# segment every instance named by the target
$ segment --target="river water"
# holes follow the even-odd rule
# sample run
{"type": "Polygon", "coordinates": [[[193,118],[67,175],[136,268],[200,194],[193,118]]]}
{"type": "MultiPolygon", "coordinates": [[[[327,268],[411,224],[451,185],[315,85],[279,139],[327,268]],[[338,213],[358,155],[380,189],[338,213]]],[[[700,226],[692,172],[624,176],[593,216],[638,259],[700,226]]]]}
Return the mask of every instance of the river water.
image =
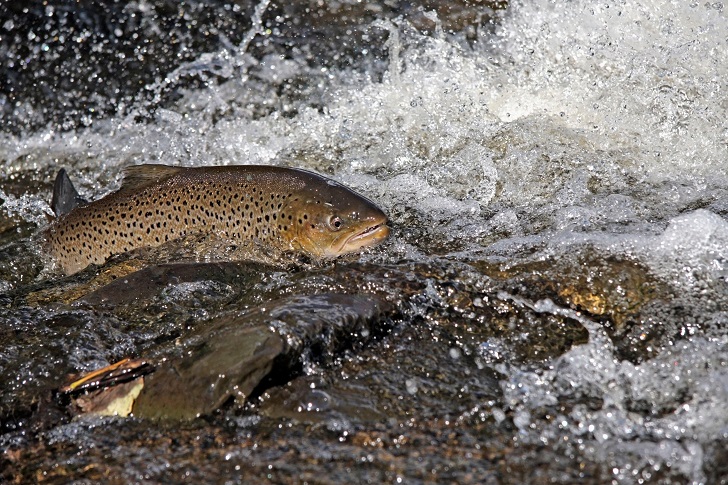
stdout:
{"type": "Polygon", "coordinates": [[[0,366],[3,478],[10,481],[203,482],[266,480],[277,482],[509,482],[720,483],[728,473],[728,103],[726,94],[728,20],[722,2],[622,0],[557,2],[534,0],[526,2],[296,2],[292,4],[137,2],[80,7],[57,1],[2,7],[0,25],[1,76],[0,177],[0,366]],[[37,232],[48,223],[51,184],[56,171],[65,166],[83,196],[93,200],[119,187],[124,166],[142,163],[193,165],[284,164],[322,172],[370,197],[390,214],[392,239],[358,258],[319,268],[207,263],[221,254],[167,266],[177,252],[151,256],[155,268],[121,291],[109,281],[146,265],[133,255],[69,278],[58,277],[37,246],[37,232]],[[292,363],[257,387],[253,397],[190,420],[78,416],[58,390],[71,374],[86,372],[128,356],[165,360],[191,355],[210,322],[224,326],[228,315],[242,316],[241,325],[272,325],[267,313],[294,315],[280,335],[297,336],[292,363]],[[329,323],[363,307],[360,323],[340,326],[326,339],[292,331],[305,319],[307,303],[329,323]],[[374,297],[376,312],[362,300],[342,300],[341,294],[374,297]]]}

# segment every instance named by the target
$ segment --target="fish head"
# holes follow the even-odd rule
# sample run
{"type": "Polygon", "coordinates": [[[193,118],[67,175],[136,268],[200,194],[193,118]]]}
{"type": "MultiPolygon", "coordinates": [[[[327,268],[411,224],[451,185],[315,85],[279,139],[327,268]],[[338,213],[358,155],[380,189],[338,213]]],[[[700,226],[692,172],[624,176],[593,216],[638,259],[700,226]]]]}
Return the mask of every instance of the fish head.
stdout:
{"type": "Polygon", "coordinates": [[[390,229],[387,225],[388,219],[384,212],[371,201],[351,190],[333,181],[328,181],[324,186],[310,187],[300,192],[288,205],[286,212],[292,216],[293,246],[304,251],[315,258],[326,259],[333,258],[379,244],[389,236],[390,229]]]}

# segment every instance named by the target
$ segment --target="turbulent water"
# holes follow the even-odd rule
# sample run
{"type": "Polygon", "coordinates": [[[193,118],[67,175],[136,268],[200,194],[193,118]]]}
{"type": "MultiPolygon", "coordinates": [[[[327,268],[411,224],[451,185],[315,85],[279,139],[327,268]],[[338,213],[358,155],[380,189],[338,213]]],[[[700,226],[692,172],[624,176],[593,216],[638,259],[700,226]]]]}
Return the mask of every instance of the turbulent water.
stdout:
{"type": "MultiPolygon", "coordinates": [[[[456,2],[433,13],[409,4],[394,12],[385,4],[358,11],[355,2],[340,2],[299,23],[290,11],[265,3],[244,8],[190,4],[189,17],[212,26],[214,41],[201,42],[173,21],[177,12],[143,2],[108,7],[104,29],[78,12],[74,22],[59,22],[61,7],[37,7],[36,25],[24,25],[22,11],[7,12],[0,23],[4,75],[14,82],[0,95],[2,191],[0,290],[4,293],[2,352],[5,461],[21,476],[43,477],[60,447],[68,470],[86,476],[72,454],[99,446],[90,430],[115,425],[119,440],[139,440],[151,454],[129,457],[127,480],[163,479],[165,467],[185,477],[175,462],[262,462],[250,475],[286,481],[316,477],[317,467],[338,462],[360,480],[559,481],[717,483],[728,473],[728,287],[728,103],[726,93],[728,20],[722,3],[679,1],[532,1],[486,6],[477,2],[456,2]],[[86,371],[125,355],[151,351],[143,336],[177,338],[192,318],[206,319],[237,298],[259,305],[270,295],[341,285],[337,269],[298,273],[272,268],[270,276],[243,274],[244,284],[223,278],[168,286],[166,297],[139,312],[116,312],[98,329],[97,312],[15,296],[62,285],[35,246],[35,232],[47,223],[51,183],[56,169],[65,166],[84,197],[97,198],[119,186],[123,166],[140,163],[195,165],[288,164],[322,172],[370,197],[389,214],[394,235],[387,244],[366,254],[350,270],[372,291],[395,295],[400,310],[390,329],[356,355],[332,356],[323,367],[305,364],[293,394],[320,379],[357,403],[355,384],[330,384],[362,372],[364,389],[384,388],[401,396],[355,406],[359,422],[343,411],[320,419],[265,412],[266,402],[226,415],[215,432],[183,425],[181,432],[207,437],[209,450],[196,443],[181,451],[162,440],[169,428],[153,428],[134,420],[68,422],[50,413],[37,432],[23,431],[23,418],[42,411],[41,398],[23,396],[41,368],[46,374],[30,395],[64,379],[39,363],[39,346],[58,347],[69,355],[60,373],[86,371]],[[578,325],[587,333],[555,351],[551,323],[578,325]],[[308,449],[255,451],[305,437],[309,426],[320,433],[308,449]],[[503,307],[517,315],[498,332],[475,338],[503,307]],[[94,71],[95,62],[132,58],[119,73],[94,71]],[[47,453],[24,469],[13,458],[36,448],[47,453]],[[442,355],[417,352],[418,338],[442,355]],[[463,380],[438,384],[437,367],[447,376],[463,380]],[[159,48],[168,37],[180,56],[159,48]],[[442,433],[427,439],[427,426],[445,429],[442,433]],[[32,329],[37,321],[56,322],[45,330],[32,329]],[[148,55],[137,43],[150,38],[148,55]],[[70,65],[85,77],[74,82],[70,65]],[[447,409],[449,392],[459,404],[447,409]],[[426,436],[408,437],[409,427],[426,436]]],[[[219,472],[236,476],[227,464],[219,472]]]]}

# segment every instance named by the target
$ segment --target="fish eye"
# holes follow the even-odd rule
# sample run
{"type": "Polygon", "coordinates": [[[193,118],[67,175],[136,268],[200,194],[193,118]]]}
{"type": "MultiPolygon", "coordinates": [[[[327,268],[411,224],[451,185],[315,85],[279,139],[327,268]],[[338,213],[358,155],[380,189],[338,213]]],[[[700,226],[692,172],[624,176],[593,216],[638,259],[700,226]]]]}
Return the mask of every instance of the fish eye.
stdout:
{"type": "Polygon", "coordinates": [[[328,222],[330,229],[337,231],[340,229],[343,223],[341,218],[339,216],[333,215],[335,216],[331,216],[328,222]]]}

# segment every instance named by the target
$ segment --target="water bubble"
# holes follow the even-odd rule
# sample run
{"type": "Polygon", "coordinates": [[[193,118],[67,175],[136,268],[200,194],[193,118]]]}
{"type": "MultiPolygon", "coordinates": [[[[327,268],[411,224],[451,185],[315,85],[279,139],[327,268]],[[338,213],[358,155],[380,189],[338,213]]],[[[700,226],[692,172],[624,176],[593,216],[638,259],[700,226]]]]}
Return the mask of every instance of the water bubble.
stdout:
{"type": "Polygon", "coordinates": [[[529,412],[524,410],[518,410],[514,415],[513,419],[513,423],[522,431],[527,431],[530,426],[531,422],[531,417],[529,412]]]}
{"type": "Polygon", "coordinates": [[[495,407],[491,409],[491,413],[494,419],[497,423],[499,423],[503,422],[506,418],[506,414],[500,409],[495,407]]]}
{"type": "Polygon", "coordinates": [[[499,339],[495,338],[492,338],[487,341],[481,343],[478,348],[478,354],[483,363],[487,365],[502,361],[507,358],[508,350],[506,343],[499,339]]]}
{"type": "Polygon", "coordinates": [[[407,392],[412,395],[416,394],[418,391],[418,385],[416,379],[410,378],[411,379],[406,379],[405,384],[407,392]]]}

